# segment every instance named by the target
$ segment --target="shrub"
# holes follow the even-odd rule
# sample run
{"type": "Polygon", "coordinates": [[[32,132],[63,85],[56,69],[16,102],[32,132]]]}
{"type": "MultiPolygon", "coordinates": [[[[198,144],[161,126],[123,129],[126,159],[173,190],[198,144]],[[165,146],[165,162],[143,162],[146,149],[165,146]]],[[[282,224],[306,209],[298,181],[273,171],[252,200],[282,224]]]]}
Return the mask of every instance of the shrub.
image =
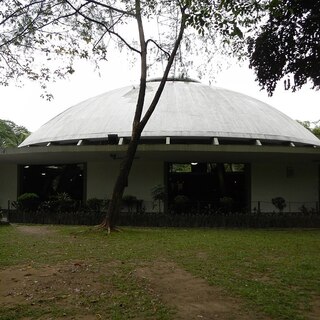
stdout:
{"type": "Polygon", "coordinates": [[[18,197],[16,202],[14,204],[16,208],[22,210],[31,211],[35,210],[39,207],[40,201],[39,197],[37,194],[33,193],[24,193],[18,197]]]}
{"type": "Polygon", "coordinates": [[[278,212],[282,212],[286,206],[286,202],[284,198],[282,197],[276,197],[272,199],[272,204],[280,211],[278,212]]]}
{"type": "Polygon", "coordinates": [[[225,212],[231,212],[233,208],[234,202],[233,198],[225,196],[225,197],[220,198],[220,203],[221,209],[225,212]]]}
{"type": "Polygon", "coordinates": [[[152,188],[151,193],[154,204],[153,202],[153,208],[157,207],[156,206],[157,204],[160,213],[161,211],[161,202],[164,202],[166,197],[165,189],[163,185],[156,185],[156,186],[152,188]]]}
{"type": "Polygon", "coordinates": [[[177,213],[181,213],[181,212],[186,210],[188,206],[189,202],[189,198],[187,196],[183,195],[177,195],[174,199],[174,208],[177,213]]]}
{"type": "Polygon", "coordinates": [[[71,198],[68,194],[64,192],[65,193],[59,193],[55,196],[53,196],[51,197],[49,202],[50,206],[53,211],[62,212],[66,211],[66,212],[70,211],[74,211],[76,208],[76,201],[71,198]]]}
{"type": "Polygon", "coordinates": [[[98,212],[103,211],[104,211],[107,209],[108,203],[109,201],[107,200],[95,198],[91,198],[86,201],[86,208],[90,211],[98,212]]]}

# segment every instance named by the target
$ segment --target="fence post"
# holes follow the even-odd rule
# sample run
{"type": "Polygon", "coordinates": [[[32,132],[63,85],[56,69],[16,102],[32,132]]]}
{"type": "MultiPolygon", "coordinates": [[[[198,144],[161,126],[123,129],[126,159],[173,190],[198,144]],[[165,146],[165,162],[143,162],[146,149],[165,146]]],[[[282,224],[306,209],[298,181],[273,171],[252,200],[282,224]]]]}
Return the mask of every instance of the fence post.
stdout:
{"type": "Polygon", "coordinates": [[[261,213],[261,208],[260,201],[258,201],[258,208],[257,212],[260,213],[261,213]]]}

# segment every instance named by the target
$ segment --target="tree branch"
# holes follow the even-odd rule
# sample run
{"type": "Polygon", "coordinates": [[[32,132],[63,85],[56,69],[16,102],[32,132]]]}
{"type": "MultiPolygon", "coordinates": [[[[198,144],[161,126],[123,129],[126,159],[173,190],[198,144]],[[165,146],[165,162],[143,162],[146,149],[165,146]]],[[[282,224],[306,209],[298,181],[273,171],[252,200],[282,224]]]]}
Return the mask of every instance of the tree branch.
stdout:
{"type": "Polygon", "coordinates": [[[143,24],[141,14],[140,0],[136,0],[136,16],[138,27],[139,37],[141,52],[141,71],[139,93],[133,123],[133,133],[139,125],[143,109],[144,104],[146,87],[147,67],[147,46],[145,41],[145,37],[143,24]]]}
{"type": "Polygon", "coordinates": [[[152,39],[148,39],[146,42],[146,46],[149,44],[147,43],[151,43],[150,42],[156,45],[157,48],[168,56],[169,59],[170,57],[170,53],[164,50],[157,42],[152,39]]]}
{"type": "Polygon", "coordinates": [[[186,16],[185,12],[186,8],[185,7],[181,9],[182,13],[180,28],[177,40],[176,41],[174,47],[172,51],[162,78],[156,93],[149,107],[139,125],[140,126],[140,130],[142,131],[150,118],[156,107],[161,95],[166,83],[170,70],[183,37],[184,31],[186,27],[186,16]]]}
{"type": "Polygon", "coordinates": [[[119,9],[101,2],[93,0],[88,0],[89,2],[108,9],[111,11],[114,11],[120,13],[124,15],[127,15],[132,17],[136,17],[136,13],[119,9]]]}
{"type": "MultiPolygon", "coordinates": [[[[119,38],[121,42],[122,42],[131,50],[135,52],[140,54],[141,52],[129,44],[121,35],[116,32],[111,30],[107,25],[102,22],[92,18],[83,13],[82,11],[76,12],[85,19],[89,20],[89,21],[99,25],[103,27],[107,30],[107,33],[114,35],[118,38],[119,38]]],[[[75,10],[74,6],[68,1],[66,1],[71,7],[75,10]]],[[[111,26],[114,27],[114,24],[111,26]]],[[[101,40],[102,39],[98,40],[101,41],[101,40]]]]}
{"type": "MultiPolygon", "coordinates": [[[[33,31],[35,34],[35,32],[40,30],[53,23],[62,19],[70,17],[77,14],[79,10],[80,10],[90,2],[88,1],[83,4],[77,9],[70,4],[69,4],[69,0],[67,3],[73,8],[74,12],[61,16],[59,16],[56,18],[47,22],[36,28],[35,27],[33,31]]],[[[32,27],[41,13],[41,11],[39,11],[36,16],[23,30],[7,41],[1,44],[0,43],[0,48],[4,46],[6,46],[14,42],[16,39],[21,37],[25,35],[30,28],[31,27],[32,27]]],[[[42,1],[38,2],[42,4],[42,1]]],[[[55,6],[56,6],[60,4],[56,4],[55,6]]]]}
{"type": "Polygon", "coordinates": [[[44,0],[39,0],[41,1],[32,2],[28,4],[23,7],[18,9],[11,14],[7,16],[6,17],[5,19],[0,22],[0,25],[4,24],[7,21],[12,18],[17,18],[15,17],[22,15],[19,12],[23,11],[22,12],[22,14],[24,13],[24,9],[27,9],[35,5],[42,4],[44,0]],[[17,14],[18,12],[19,14],[17,14]]]}

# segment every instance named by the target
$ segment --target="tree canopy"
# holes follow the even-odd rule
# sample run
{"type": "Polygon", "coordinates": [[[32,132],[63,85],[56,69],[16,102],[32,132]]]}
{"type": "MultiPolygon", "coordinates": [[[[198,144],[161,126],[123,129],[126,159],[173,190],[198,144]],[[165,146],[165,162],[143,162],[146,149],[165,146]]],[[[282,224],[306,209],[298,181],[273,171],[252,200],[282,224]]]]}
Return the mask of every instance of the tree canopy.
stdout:
{"type": "Polygon", "coordinates": [[[20,144],[29,136],[30,132],[25,127],[17,125],[13,122],[8,120],[4,120],[0,119],[0,148],[3,149],[10,147],[16,147],[20,144]]]}
{"type": "Polygon", "coordinates": [[[305,0],[272,0],[267,7],[268,17],[267,21],[263,24],[261,30],[254,36],[252,36],[249,42],[249,51],[250,67],[254,69],[259,83],[262,88],[267,90],[268,94],[272,95],[279,81],[284,79],[285,89],[292,89],[292,91],[299,89],[309,81],[315,89],[320,89],[320,0],[307,1],[305,0]]]}
{"type": "Polygon", "coordinates": [[[238,56],[244,53],[245,42],[242,30],[259,21],[259,1],[245,0],[225,1],[203,0],[150,0],[146,1],[124,0],[9,0],[0,2],[0,84],[8,85],[11,80],[19,79],[23,76],[36,81],[45,89],[47,82],[56,80],[74,72],[74,60],[79,59],[89,59],[99,66],[99,62],[107,59],[110,52],[129,50],[129,56],[139,58],[141,52],[139,35],[136,31],[137,5],[145,28],[145,40],[148,57],[147,65],[149,74],[158,75],[164,68],[162,63],[168,59],[177,37],[183,11],[185,21],[184,36],[174,61],[173,71],[177,74],[185,74],[199,63],[202,68],[199,73],[210,72],[210,64],[216,68],[218,64],[212,58],[217,54],[234,53],[238,56]]]}

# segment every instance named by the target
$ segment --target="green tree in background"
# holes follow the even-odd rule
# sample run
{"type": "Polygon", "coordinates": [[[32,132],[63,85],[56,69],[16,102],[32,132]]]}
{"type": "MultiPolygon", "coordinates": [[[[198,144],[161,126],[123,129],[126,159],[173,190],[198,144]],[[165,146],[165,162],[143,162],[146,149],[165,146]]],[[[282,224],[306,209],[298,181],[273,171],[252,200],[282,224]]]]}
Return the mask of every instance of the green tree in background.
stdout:
{"type": "Polygon", "coordinates": [[[16,147],[26,139],[30,134],[30,133],[25,127],[16,125],[14,122],[8,120],[4,120],[0,119],[0,148],[4,149],[7,148],[12,147],[16,147]]]}
{"type": "Polygon", "coordinates": [[[319,126],[320,120],[318,121],[313,122],[307,121],[301,121],[297,120],[298,122],[320,139],[320,124],[319,126]]]}

